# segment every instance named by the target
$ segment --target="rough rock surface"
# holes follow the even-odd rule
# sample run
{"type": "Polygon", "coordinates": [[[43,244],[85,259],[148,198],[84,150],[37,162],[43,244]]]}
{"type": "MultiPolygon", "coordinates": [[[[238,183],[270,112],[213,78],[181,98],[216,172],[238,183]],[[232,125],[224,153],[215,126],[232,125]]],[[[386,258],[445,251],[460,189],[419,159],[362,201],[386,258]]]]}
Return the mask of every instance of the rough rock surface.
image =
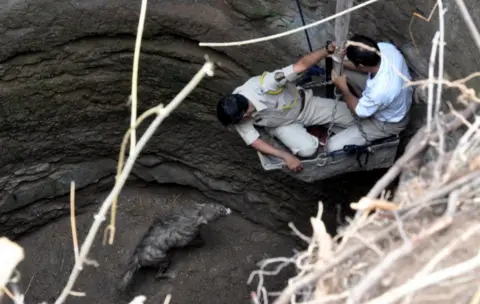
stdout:
{"type": "MultiPolygon", "coordinates": [[[[135,275],[131,292],[121,293],[114,288],[121,279],[136,246],[154,219],[162,216],[179,206],[188,206],[195,202],[207,202],[208,198],[190,188],[165,186],[143,186],[136,183],[126,187],[122,193],[118,217],[118,228],[113,245],[102,246],[102,238],[98,236],[88,257],[98,262],[99,267],[85,266],[75,285],[75,290],[87,293],[84,297],[69,297],[66,303],[127,304],[137,295],[143,295],[147,297],[146,303],[162,303],[169,292],[172,296],[171,303],[223,303],[240,304],[249,303],[250,291],[256,290],[257,276],[249,286],[247,282],[251,272],[257,269],[257,263],[263,259],[280,255],[290,256],[296,245],[292,239],[278,234],[264,227],[254,224],[235,213],[202,227],[200,232],[205,244],[199,248],[186,248],[173,252],[172,259],[167,271],[175,278],[155,280],[156,269],[143,268],[135,275]]],[[[26,257],[18,267],[21,274],[20,290],[26,292],[25,303],[54,303],[66,282],[74,264],[69,217],[64,217],[18,239],[18,243],[25,249],[26,257]]],[[[285,286],[288,275],[292,273],[292,267],[287,267],[277,277],[266,276],[266,285],[273,290],[280,290],[285,286]]],[[[78,237],[83,239],[91,225],[94,208],[89,208],[90,212],[77,216],[78,237]]],[[[105,191],[100,194],[104,198],[109,193],[105,191]]]]}
{"type": "MultiPolygon", "coordinates": [[[[79,205],[96,202],[95,191],[105,190],[111,184],[122,136],[128,127],[130,116],[127,102],[130,90],[131,69],[140,3],[125,0],[109,1],[41,0],[34,3],[26,1],[11,1],[0,8],[2,47],[0,51],[0,169],[0,221],[1,233],[13,234],[22,232],[67,212],[69,184],[72,179],[77,183],[79,205]]],[[[314,214],[317,200],[322,199],[332,211],[335,202],[355,200],[372,182],[370,177],[353,175],[307,185],[278,173],[268,174],[262,171],[255,152],[245,146],[237,135],[222,128],[215,120],[215,103],[219,96],[228,92],[252,75],[290,63],[308,51],[303,32],[266,43],[238,47],[211,49],[198,47],[198,41],[228,41],[246,39],[287,30],[302,24],[294,1],[239,0],[149,1],[140,66],[139,87],[139,114],[155,104],[169,102],[201,67],[205,53],[224,64],[213,78],[204,80],[175,113],[167,119],[146,147],[143,161],[136,167],[135,177],[150,181],[188,185],[196,188],[242,213],[248,218],[273,228],[285,227],[284,222],[314,214]]],[[[415,10],[427,16],[433,4],[418,0],[403,1],[381,1],[352,15],[352,31],[369,34],[375,38],[392,39],[400,46],[419,75],[426,75],[426,59],[438,19],[435,14],[430,23],[416,19],[415,37],[421,57],[416,54],[408,34],[409,19],[415,10]]],[[[448,24],[445,68],[451,78],[465,76],[479,66],[480,59],[453,3],[448,5],[448,24]]],[[[303,1],[307,22],[332,14],[336,8],[333,1],[303,1]]],[[[309,31],[315,48],[332,36],[334,23],[330,22],[309,31]]],[[[466,1],[477,21],[479,0],[466,1]]]]}

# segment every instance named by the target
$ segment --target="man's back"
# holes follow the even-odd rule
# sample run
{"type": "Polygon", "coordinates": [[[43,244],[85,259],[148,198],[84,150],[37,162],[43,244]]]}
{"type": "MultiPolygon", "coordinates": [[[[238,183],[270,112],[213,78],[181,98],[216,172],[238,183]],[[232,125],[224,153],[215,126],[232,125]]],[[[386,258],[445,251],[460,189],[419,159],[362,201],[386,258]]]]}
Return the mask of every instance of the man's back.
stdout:
{"type": "Polygon", "coordinates": [[[411,78],[405,59],[396,47],[389,43],[378,43],[379,48],[382,55],[380,68],[375,77],[367,79],[367,85],[357,109],[364,116],[370,116],[371,114],[380,121],[396,122],[400,121],[407,113],[411,106],[413,89],[410,87],[404,88],[406,81],[398,74],[400,73],[410,80],[411,78]],[[372,113],[374,108],[376,111],[372,113]]]}

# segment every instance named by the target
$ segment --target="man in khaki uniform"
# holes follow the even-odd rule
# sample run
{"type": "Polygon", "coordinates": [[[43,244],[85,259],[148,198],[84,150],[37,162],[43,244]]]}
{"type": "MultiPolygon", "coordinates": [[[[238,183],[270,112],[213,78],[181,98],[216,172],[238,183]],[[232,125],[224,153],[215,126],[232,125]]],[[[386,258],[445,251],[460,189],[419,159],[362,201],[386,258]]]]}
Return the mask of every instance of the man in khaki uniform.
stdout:
{"type": "MultiPolygon", "coordinates": [[[[250,78],[241,86],[236,88],[233,93],[222,98],[217,104],[217,115],[220,122],[225,126],[233,124],[246,144],[263,153],[275,156],[284,160],[288,168],[293,171],[298,171],[302,169],[301,162],[295,155],[302,157],[309,157],[315,155],[318,150],[319,142],[318,138],[308,133],[305,127],[316,125],[323,125],[331,122],[335,100],[313,96],[312,90],[297,87],[294,83],[300,73],[304,72],[317,63],[333,53],[336,47],[333,42],[324,47],[304,56],[295,63],[280,69],[250,78]],[[290,149],[291,153],[277,149],[259,138],[259,133],[254,126],[264,126],[267,132],[278,139],[290,149]]],[[[385,101],[385,105],[368,104],[366,96],[363,102],[349,92],[345,75],[338,77],[332,74],[334,84],[340,89],[346,98],[346,102],[339,102],[334,119],[334,130],[337,134],[331,137],[328,146],[328,151],[342,149],[345,144],[365,144],[365,140],[361,135],[355,123],[353,115],[358,108],[363,111],[359,116],[366,117],[361,121],[369,140],[388,136],[395,133],[404,127],[404,120],[399,128],[385,128],[385,123],[373,123],[374,118],[368,118],[384,108],[389,108],[389,101],[387,97],[383,98],[382,93],[389,88],[372,90],[385,101]]],[[[344,66],[353,70],[344,70],[348,78],[348,83],[360,94],[368,88],[368,77],[373,72],[375,67],[357,65],[350,63],[344,66]]],[[[398,80],[390,78],[385,79],[394,83],[397,88],[398,80]]],[[[383,70],[389,72],[386,62],[382,61],[383,70]]],[[[390,94],[395,97],[399,93],[395,91],[390,94]]],[[[378,62],[375,66],[378,70],[380,66],[378,62]]],[[[350,54],[355,57],[349,46],[350,54]]]]}

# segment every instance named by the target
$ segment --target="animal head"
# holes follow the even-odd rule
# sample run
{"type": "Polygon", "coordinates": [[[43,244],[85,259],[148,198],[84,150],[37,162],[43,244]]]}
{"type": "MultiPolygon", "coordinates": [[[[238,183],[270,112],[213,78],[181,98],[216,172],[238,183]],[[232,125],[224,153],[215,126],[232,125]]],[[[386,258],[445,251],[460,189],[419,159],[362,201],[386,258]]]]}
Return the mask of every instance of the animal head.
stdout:
{"type": "Polygon", "coordinates": [[[220,204],[216,203],[208,203],[200,204],[198,203],[196,204],[199,209],[200,216],[205,220],[204,223],[210,222],[216,220],[217,218],[231,214],[231,209],[227,208],[220,204]]]}

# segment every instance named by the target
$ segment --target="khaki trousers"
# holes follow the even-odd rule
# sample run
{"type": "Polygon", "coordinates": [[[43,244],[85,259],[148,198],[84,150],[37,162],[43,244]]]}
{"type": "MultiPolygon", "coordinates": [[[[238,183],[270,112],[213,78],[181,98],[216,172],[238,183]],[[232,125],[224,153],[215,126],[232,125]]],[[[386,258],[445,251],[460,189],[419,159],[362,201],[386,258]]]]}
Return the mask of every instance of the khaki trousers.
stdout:
{"type": "MultiPolygon", "coordinates": [[[[298,118],[298,123],[268,129],[269,134],[275,137],[290,149],[292,153],[301,157],[309,157],[316,153],[319,143],[318,139],[314,136],[307,132],[305,127],[315,125],[326,125],[327,127],[332,120],[332,114],[336,101],[333,99],[324,98],[313,96],[312,90],[305,90],[305,106],[298,118]]],[[[336,133],[329,140],[327,147],[327,152],[343,149],[344,145],[363,145],[367,143],[359,129],[352,115],[345,102],[341,101],[337,105],[332,131],[336,133]]],[[[383,122],[373,118],[360,119],[359,121],[369,141],[398,134],[408,125],[408,114],[403,120],[397,123],[391,123],[383,122]]],[[[367,78],[367,74],[352,71],[345,69],[344,71],[347,77],[349,83],[360,97],[366,85],[367,78]]]]}

